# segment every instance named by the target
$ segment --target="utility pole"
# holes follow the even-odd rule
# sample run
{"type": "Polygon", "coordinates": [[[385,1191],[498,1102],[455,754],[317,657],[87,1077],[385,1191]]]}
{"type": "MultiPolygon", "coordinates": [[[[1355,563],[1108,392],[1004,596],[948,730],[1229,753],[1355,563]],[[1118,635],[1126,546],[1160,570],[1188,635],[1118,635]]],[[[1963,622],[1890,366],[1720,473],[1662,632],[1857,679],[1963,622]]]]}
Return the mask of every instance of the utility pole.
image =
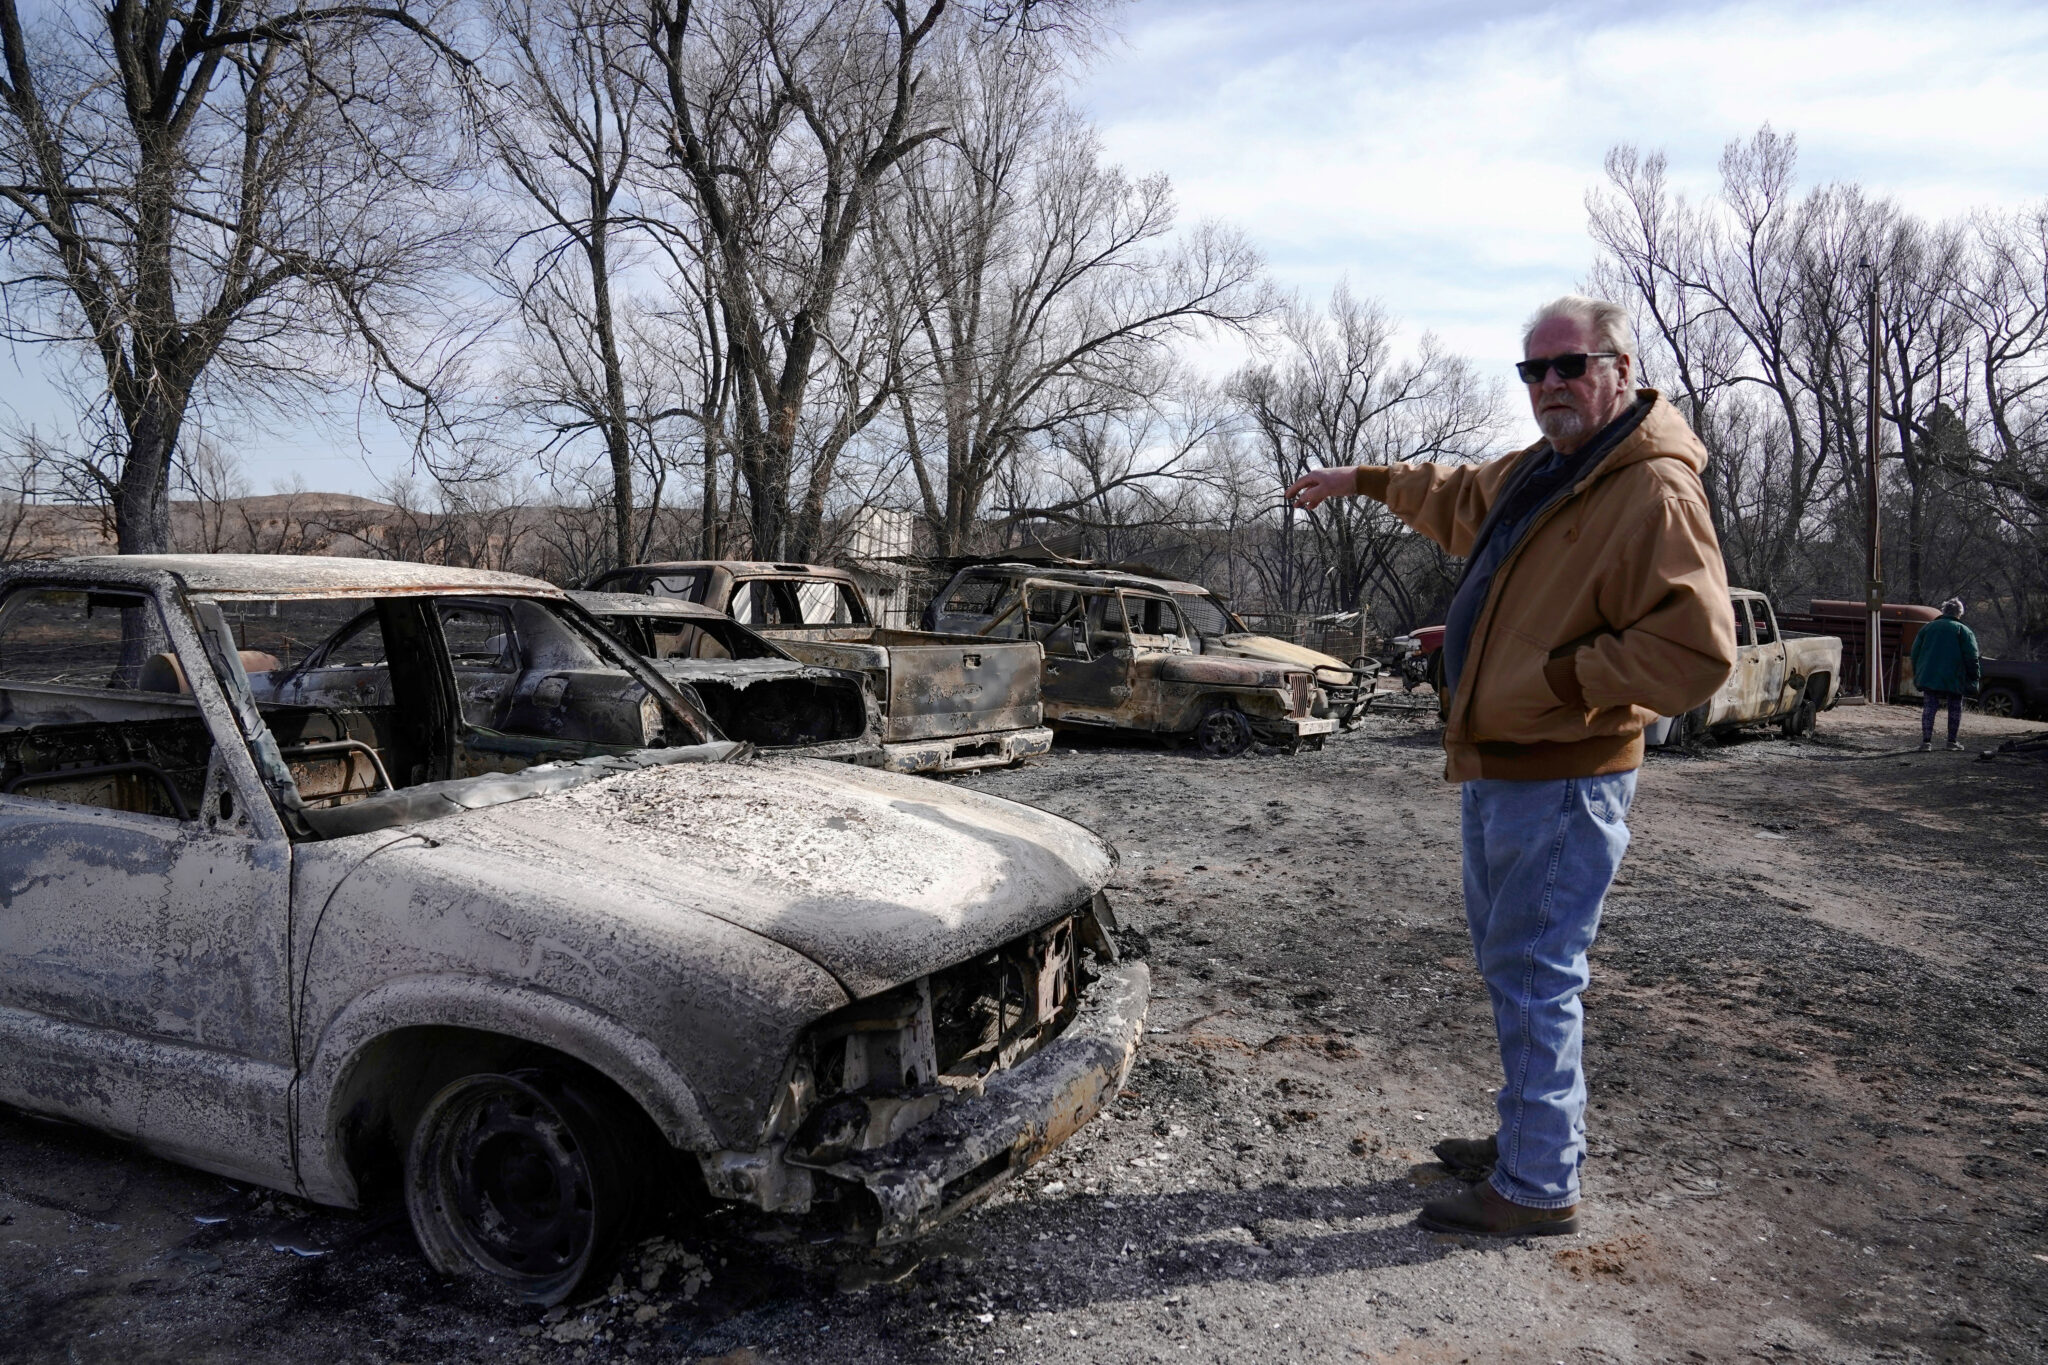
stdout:
{"type": "Polygon", "coordinates": [[[1866,317],[1867,386],[1866,391],[1866,443],[1867,593],[1866,695],[1871,706],[1885,702],[1882,668],[1882,612],[1884,595],[1880,540],[1878,389],[1879,364],[1878,283],[1875,267],[1868,256],[1860,261],[1867,278],[1866,317]]]}

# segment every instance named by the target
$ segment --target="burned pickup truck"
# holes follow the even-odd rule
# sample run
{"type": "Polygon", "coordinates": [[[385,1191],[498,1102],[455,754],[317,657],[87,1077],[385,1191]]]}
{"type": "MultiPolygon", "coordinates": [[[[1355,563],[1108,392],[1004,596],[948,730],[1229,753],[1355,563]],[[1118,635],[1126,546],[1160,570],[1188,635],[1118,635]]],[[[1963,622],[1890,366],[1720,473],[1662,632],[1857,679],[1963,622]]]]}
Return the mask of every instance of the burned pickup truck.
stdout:
{"type": "Polygon", "coordinates": [[[1056,1147],[1118,1092],[1141,1030],[1149,980],[1142,964],[1119,961],[1104,894],[1114,854],[1087,830],[1021,805],[876,770],[788,757],[754,763],[679,689],[550,585],[510,575],[387,562],[256,556],[127,556],[19,565],[0,572],[0,1103],[89,1125],[200,1168],[344,1207],[400,1191],[427,1259],[534,1303],[557,1303],[598,1278],[642,1212],[673,1187],[805,1223],[811,1233],[886,1243],[916,1236],[1056,1147]]]}
{"type": "Polygon", "coordinates": [[[572,592],[569,597],[672,681],[689,690],[728,738],[746,741],[769,752],[800,752],[804,757],[840,759],[871,766],[883,763],[879,710],[862,674],[801,663],[766,639],[722,613],[677,598],[635,594],[572,592]]]}
{"type": "Polygon", "coordinates": [[[1787,739],[1808,735],[1814,730],[1818,714],[1836,706],[1843,674],[1843,646],[1840,638],[1781,629],[1768,597],[1754,590],[1732,588],[1730,594],[1738,647],[1736,664],[1727,681],[1706,703],[1680,717],[1655,719],[1644,731],[1647,745],[1686,745],[1706,733],[1731,731],[1750,725],[1773,722],[1787,739]]]}
{"type": "Polygon", "coordinates": [[[903,772],[958,772],[1013,764],[1051,749],[1052,733],[1045,727],[1038,687],[1039,651],[1029,643],[996,644],[976,639],[878,627],[856,582],[846,571],[818,565],[720,561],[642,564],[601,574],[588,585],[591,590],[676,597],[724,612],[806,663],[862,673],[868,677],[883,712],[884,767],[903,772]]]}

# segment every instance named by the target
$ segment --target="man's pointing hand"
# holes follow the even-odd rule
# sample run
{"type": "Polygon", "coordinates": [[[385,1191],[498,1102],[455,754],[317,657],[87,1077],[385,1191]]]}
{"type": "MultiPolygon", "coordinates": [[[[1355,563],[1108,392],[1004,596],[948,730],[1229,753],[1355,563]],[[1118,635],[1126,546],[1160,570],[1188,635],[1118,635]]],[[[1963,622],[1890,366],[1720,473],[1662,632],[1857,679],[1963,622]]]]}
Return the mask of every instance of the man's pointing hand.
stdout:
{"type": "Polygon", "coordinates": [[[1352,467],[1335,467],[1314,470],[1301,476],[1288,486],[1285,495],[1293,506],[1306,510],[1314,508],[1328,498],[1355,495],[1357,488],[1357,470],[1352,467]]]}

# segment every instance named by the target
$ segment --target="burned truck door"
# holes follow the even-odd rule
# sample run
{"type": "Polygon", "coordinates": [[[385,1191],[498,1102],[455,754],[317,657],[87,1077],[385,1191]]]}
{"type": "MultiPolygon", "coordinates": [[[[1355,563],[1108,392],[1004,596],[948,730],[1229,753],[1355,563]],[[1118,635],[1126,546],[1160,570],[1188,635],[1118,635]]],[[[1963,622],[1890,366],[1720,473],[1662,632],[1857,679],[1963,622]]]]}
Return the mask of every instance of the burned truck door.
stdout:
{"type": "Polygon", "coordinates": [[[1713,723],[1754,721],[1772,718],[1779,712],[1786,679],[1786,653],[1769,612],[1762,603],[1747,598],[1733,601],[1737,632],[1738,660],[1732,682],[1735,698],[1729,714],[1712,716],[1713,723]]]}
{"type": "Polygon", "coordinates": [[[1032,637],[1039,640],[1044,651],[1043,690],[1045,698],[1061,705],[1061,719],[1087,720],[1087,713],[1098,713],[1105,721],[1128,702],[1133,655],[1121,602],[1115,591],[1093,592],[1035,586],[1028,591],[1026,611],[1032,637]]]}
{"type": "Polygon", "coordinates": [[[1134,592],[1127,589],[1121,592],[1121,604],[1127,624],[1126,651],[1133,659],[1132,685],[1138,696],[1125,723],[1139,728],[1172,733],[1184,730],[1189,722],[1185,713],[1189,700],[1185,688],[1162,679],[1161,668],[1175,656],[1198,653],[1200,637],[1189,627],[1176,603],[1164,595],[1134,592]],[[1135,662],[1141,654],[1145,662],[1141,665],[1135,662]]]}
{"type": "Polygon", "coordinates": [[[498,604],[455,599],[438,601],[436,610],[465,720],[472,725],[495,726],[510,694],[519,681],[522,664],[519,638],[509,610],[498,604]]]}
{"type": "Polygon", "coordinates": [[[1760,672],[1759,693],[1764,708],[1761,715],[1770,717],[1789,709],[1792,700],[1787,696],[1789,680],[1788,654],[1769,602],[1759,599],[1750,599],[1747,604],[1751,611],[1760,672]]]}
{"type": "Polygon", "coordinates": [[[252,1153],[245,1174],[286,1168],[283,1105],[290,1074],[284,950],[290,889],[291,852],[189,625],[167,632],[155,602],[143,594],[23,588],[8,600],[13,609],[25,593],[78,601],[76,620],[53,632],[48,611],[0,614],[0,690],[9,704],[0,728],[7,775],[0,792],[0,1068],[10,1092],[33,1096],[41,1110],[140,1138],[152,1149],[219,1169],[195,1153],[226,1146],[252,1153]],[[65,693],[81,720],[9,731],[20,711],[46,708],[65,693]],[[119,664],[123,638],[151,637],[150,661],[136,677],[119,664]],[[229,1142],[210,1129],[224,1122],[242,1130],[229,1142]],[[10,623],[46,627],[13,634],[10,623]],[[109,630],[105,617],[130,618],[109,630]]]}
{"type": "Polygon", "coordinates": [[[373,607],[362,611],[316,648],[294,672],[257,693],[264,699],[311,706],[381,707],[393,704],[390,673],[380,616],[373,607]]]}
{"type": "Polygon", "coordinates": [[[1186,623],[1177,603],[1164,596],[1126,591],[1121,594],[1131,642],[1135,647],[1180,653],[1199,653],[1200,636],[1186,623]]]}

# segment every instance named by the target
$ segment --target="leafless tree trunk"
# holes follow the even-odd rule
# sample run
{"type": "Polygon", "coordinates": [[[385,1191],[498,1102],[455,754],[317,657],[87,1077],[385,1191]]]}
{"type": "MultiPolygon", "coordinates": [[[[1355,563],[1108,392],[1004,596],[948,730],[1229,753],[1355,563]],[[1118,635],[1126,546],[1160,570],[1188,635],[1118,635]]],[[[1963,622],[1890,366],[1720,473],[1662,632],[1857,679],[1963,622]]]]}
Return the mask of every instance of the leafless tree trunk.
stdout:
{"type": "Polygon", "coordinates": [[[1974,226],[1975,253],[1962,287],[1963,305],[1974,331],[1975,381],[1988,438],[1983,449],[1948,453],[1950,470],[2017,499],[2017,506],[2033,509],[2020,519],[2039,528],[2048,518],[2048,469],[2042,462],[2048,450],[2048,206],[2007,217],[1985,217],[1974,226]]]}
{"type": "Polygon", "coordinates": [[[2020,605],[2048,599],[2048,343],[2048,209],[1939,225],[1926,223],[1848,183],[1794,194],[1795,144],[1766,128],[1724,152],[1720,193],[1692,206],[1668,189],[1663,158],[1619,146],[1608,156],[1608,188],[1588,197],[1591,231],[1604,252],[1594,283],[1626,293],[1643,325],[1646,372],[1668,374],[1714,459],[1707,476],[1732,574],[1788,598],[1799,588],[1830,595],[1857,591],[1866,518],[1866,326],[1872,282],[1877,294],[1881,511],[1894,594],[1922,601],[1973,587],[2011,620],[2012,641],[2048,637],[2048,622],[2020,605]]]}
{"type": "MultiPolygon", "coordinates": [[[[1434,337],[1424,336],[1416,357],[1404,361],[1394,353],[1394,326],[1377,304],[1356,299],[1340,286],[1324,314],[1293,307],[1280,331],[1284,358],[1278,366],[1255,365],[1237,374],[1230,387],[1279,488],[1313,467],[1470,458],[1497,440],[1503,426],[1501,387],[1483,382],[1462,359],[1447,354],[1434,337]]],[[[1410,532],[1381,505],[1367,499],[1338,499],[1305,514],[1281,508],[1278,533],[1282,572],[1274,588],[1290,609],[1306,609],[1319,600],[1339,609],[1367,611],[1369,589],[1378,588],[1405,624],[1420,624],[1421,607],[1411,582],[1410,532]],[[1294,539],[1304,524],[1315,547],[1312,560],[1326,571],[1303,583],[1294,539]]]]}
{"type": "Polygon", "coordinates": [[[494,0],[488,13],[499,51],[486,67],[494,80],[486,136],[495,158],[533,222],[498,263],[501,283],[517,303],[529,355],[515,381],[514,403],[549,433],[551,454],[593,433],[603,445],[612,527],[611,563],[633,563],[642,556],[667,487],[673,449],[664,432],[678,423],[701,424],[714,377],[699,393],[685,355],[693,338],[675,334],[674,317],[636,297],[628,282],[650,257],[650,233],[671,228],[652,219],[646,202],[650,117],[659,115],[641,12],[628,0],[570,0],[546,7],[527,0],[494,0]]]}
{"type": "Polygon", "coordinates": [[[1914,601],[1925,600],[1924,566],[1928,548],[1928,498],[1941,470],[1930,450],[1942,412],[1953,414],[1953,402],[1967,395],[1966,347],[1971,338],[1960,296],[1965,238],[1959,228],[1929,228],[1912,218],[1895,222],[1875,259],[1881,284],[1879,306],[1885,353],[1880,369],[1883,417],[1896,439],[1901,470],[1907,482],[1906,593],[1914,601]]]}
{"type": "Polygon", "coordinates": [[[642,85],[624,65],[636,53],[632,14],[600,0],[573,0],[543,7],[523,0],[500,0],[487,13],[503,55],[495,70],[487,136],[496,160],[541,222],[519,240],[532,251],[503,262],[525,324],[542,346],[543,360],[524,398],[559,413],[553,424],[559,436],[594,429],[602,439],[610,471],[614,563],[633,561],[634,468],[631,425],[613,295],[617,234],[630,230],[631,204],[620,202],[637,152],[642,85]],[[583,272],[571,278],[564,257],[573,257],[583,272]]]}
{"type": "Polygon", "coordinates": [[[1629,145],[1613,148],[1605,159],[1609,190],[1587,195],[1591,235],[1606,254],[1593,271],[1593,291],[1634,306],[1639,340],[1638,378],[1666,390],[1715,460],[1704,483],[1716,528],[1726,538],[1732,527],[1721,472],[1733,467],[1715,400],[1734,379],[1740,360],[1740,336],[1727,311],[1690,283],[1702,278],[1712,237],[1698,210],[1673,197],[1668,188],[1666,159],[1660,152],[1645,156],[1629,145]]]}

